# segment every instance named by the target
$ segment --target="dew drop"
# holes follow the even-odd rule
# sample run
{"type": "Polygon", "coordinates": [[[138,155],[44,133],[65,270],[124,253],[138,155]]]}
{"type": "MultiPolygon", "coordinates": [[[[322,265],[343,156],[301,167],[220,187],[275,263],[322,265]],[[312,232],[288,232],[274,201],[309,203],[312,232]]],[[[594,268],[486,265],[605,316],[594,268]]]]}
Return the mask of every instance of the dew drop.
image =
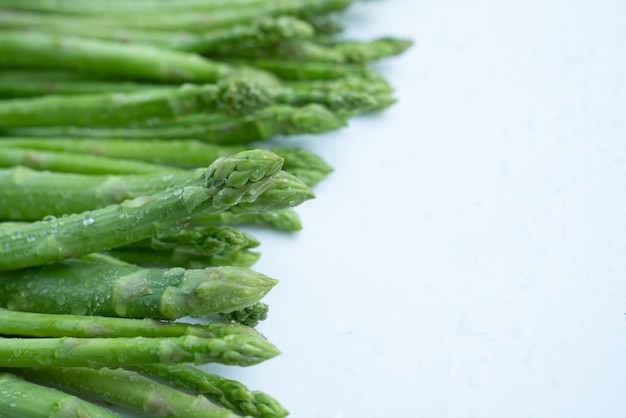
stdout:
{"type": "Polygon", "coordinates": [[[92,225],[95,221],[93,217],[89,216],[82,220],[83,225],[88,226],[88,225],[92,225]]]}

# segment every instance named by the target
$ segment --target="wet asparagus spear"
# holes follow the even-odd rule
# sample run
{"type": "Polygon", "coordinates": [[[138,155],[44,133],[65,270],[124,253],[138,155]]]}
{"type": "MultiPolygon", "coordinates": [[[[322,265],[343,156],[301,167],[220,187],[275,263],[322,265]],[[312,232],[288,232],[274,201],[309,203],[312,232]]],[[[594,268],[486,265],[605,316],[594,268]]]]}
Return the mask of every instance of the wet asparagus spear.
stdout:
{"type": "Polygon", "coordinates": [[[93,418],[119,418],[119,415],[101,407],[61,391],[27,381],[7,371],[0,371],[0,389],[2,393],[0,397],[0,415],[9,418],[63,418],[70,417],[93,418]]]}
{"type": "Polygon", "coordinates": [[[161,383],[130,370],[104,367],[97,369],[86,367],[40,367],[36,368],[21,368],[14,370],[17,375],[74,393],[79,393],[83,396],[96,399],[139,414],[144,414],[148,416],[163,416],[185,418],[236,418],[241,417],[227,409],[212,402],[202,395],[194,396],[161,383]]]}
{"type": "Polygon", "coordinates": [[[39,265],[118,247],[156,235],[158,231],[171,229],[203,214],[223,212],[236,204],[255,201],[271,184],[282,165],[282,159],[269,151],[256,149],[219,159],[206,169],[200,170],[198,175],[190,181],[153,195],[140,197],[100,209],[55,219],[43,220],[29,224],[9,234],[0,232],[0,271],[39,265]]]}
{"type": "Polygon", "coordinates": [[[0,127],[41,126],[56,126],[60,125],[81,126],[115,126],[142,123],[156,119],[174,119],[186,114],[220,112],[235,115],[245,114],[262,108],[270,104],[270,97],[265,90],[251,83],[230,80],[216,84],[196,85],[187,84],[178,87],[155,89],[125,93],[106,93],[70,96],[48,96],[0,101],[0,127]]]}
{"type": "Polygon", "coordinates": [[[254,417],[271,418],[280,418],[288,415],[288,411],[276,400],[268,394],[258,391],[252,391],[240,382],[222,377],[207,371],[201,370],[193,366],[182,364],[173,365],[151,364],[132,367],[144,373],[163,379],[182,389],[190,390],[200,394],[231,409],[254,417]]]}
{"type": "Polygon", "coordinates": [[[189,335],[206,338],[211,338],[238,332],[243,333],[256,332],[248,326],[234,323],[226,324],[215,322],[206,325],[163,321],[151,318],[137,319],[84,315],[56,314],[16,311],[0,308],[0,334],[5,335],[25,337],[75,337],[79,338],[100,337],[178,337],[189,335]]]}
{"type": "Polygon", "coordinates": [[[0,273],[0,306],[19,311],[61,314],[96,315],[115,317],[167,319],[172,320],[188,317],[202,317],[239,310],[257,303],[276,285],[277,281],[253,270],[229,266],[201,269],[167,268],[145,268],[94,255],[90,258],[64,261],[48,265],[0,273]]]}

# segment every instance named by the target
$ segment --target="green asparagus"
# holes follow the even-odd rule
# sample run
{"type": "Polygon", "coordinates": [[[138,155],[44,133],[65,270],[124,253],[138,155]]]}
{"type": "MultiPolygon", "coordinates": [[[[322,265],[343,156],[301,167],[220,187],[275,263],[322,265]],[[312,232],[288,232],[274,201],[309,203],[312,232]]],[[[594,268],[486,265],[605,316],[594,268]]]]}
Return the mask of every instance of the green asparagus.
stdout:
{"type": "Polygon", "coordinates": [[[134,127],[125,128],[81,127],[65,126],[40,128],[34,127],[0,129],[1,136],[46,137],[118,138],[125,139],[195,139],[214,144],[250,144],[256,141],[265,140],[284,135],[319,134],[340,129],[347,125],[345,118],[319,104],[311,104],[300,107],[285,105],[272,105],[242,117],[222,115],[218,118],[207,116],[206,121],[193,124],[176,124],[152,127],[148,126],[138,129],[134,127]]]}
{"type": "Polygon", "coordinates": [[[99,315],[113,317],[167,319],[173,320],[185,317],[206,317],[214,314],[230,312],[247,307],[259,301],[276,285],[277,281],[264,275],[249,269],[230,266],[225,266],[202,269],[166,268],[145,268],[112,260],[107,257],[94,255],[88,258],[67,260],[52,264],[14,271],[3,272],[0,276],[0,305],[12,310],[33,312],[83,315],[99,315]]]}
{"type": "MultiPolygon", "coordinates": [[[[23,167],[17,167],[10,169],[0,169],[0,219],[15,221],[34,221],[53,216],[58,217],[68,214],[77,214],[104,208],[112,204],[121,204],[129,200],[157,194],[195,179],[202,169],[138,175],[103,176],[31,170],[23,167]]],[[[301,180],[288,172],[281,171],[276,173],[268,188],[251,202],[242,202],[227,209],[236,212],[247,212],[272,211],[294,207],[314,197],[312,190],[301,180]]],[[[171,235],[168,229],[158,233],[171,235]]]]}
{"type": "MultiPolygon", "coordinates": [[[[39,169],[90,174],[135,174],[164,171],[162,165],[181,168],[192,168],[208,166],[218,158],[227,156],[250,149],[244,146],[210,144],[195,140],[171,140],[167,141],[151,140],[98,139],[60,138],[0,138],[0,146],[4,150],[0,155],[0,164],[24,165],[39,169]],[[52,151],[56,153],[35,153],[31,151],[18,152],[10,148],[19,148],[27,150],[52,151]],[[66,157],[61,162],[52,157],[66,157]],[[90,160],[89,156],[101,157],[90,160]],[[45,156],[46,164],[40,163],[45,156]],[[155,165],[139,164],[138,161],[155,165]],[[30,154],[37,157],[31,159],[30,154]],[[85,159],[88,163],[82,164],[85,159]]],[[[303,147],[288,147],[270,146],[270,150],[284,159],[283,170],[290,172],[311,187],[322,181],[326,176],[332,172],[332,168],[323,158],[303,147]]]]}
{"type": "Polygon", "coordinates": [[[27,381],[9,372],[0,372],[0,416],[7,418],[66,418],[70,417],[91,418],[119,418],[119,415],[108,410],[61,391],[27,381]]]}
{"type": "Polygon", "coordinates": [[[22,368],[14,370],[19,376],[59,388],[59,389],[82,394],[133,412],[154,417],[162,416],[186,418],[236,418],[241,417],[228,410],[215,404],[202,395],[194,396],[148,378],[136,372],[119,368],[113,368],[103,367],[97,370],[89,367],[40,367],[36,368],[22,368]]]}
{"type": "Polygon", "coordinates": [[[212,338],[205,338],[189,335],[181,337],[85,338],[64,337],[60,338],[0,338],[0,367],[87,367],[120,366],[155,363],[187,363],[192,362],[196,364],[217,363],[228,365],[251,366],[272,358],[279,354],[277,348],[263,337],[256,334],[231,334],[224,337],[212,338]]]}
{"type": "Polygon", "coordinates": [[[131,81],[145,81],[175,83],[213,83],[232,78],[246,78],[260,84],[275,84],[275,79],[265,72],[250,67],[234,66],[213,61],[196,54],[151,47],[146,45],[129,44],[70,36],[64,36],[32,31],[8,31],[0,31],[0,66],[13,68],[80,71],[105,77],[121,78],[131,81]]]}
{"type": "MultiPolygon", "coordinates": [[[[86,315],[53,314],[16,311],[0,308],[0,335],[18,337],[75,337],[80,338],[113,337],[178,337],[189,335],[206,338],[238,333],[251,333],[255,331],[241,321],[233,321],[228,325],[217,322],[213,322],[206,325],[164,321],[151,318],[135,319],[86,315]]],[[[250,310],[262,310],[254,305],[238,315],[234,310],[233,315],[243,316],[250,310]]]]}
{"type": "Polygon", "coordinates": [[[225,318],[231,323],[235,323],[242,324],[254,327],[260,322],[267,318],[269,310],[269,306],[262,302],[258,302],[243,309],[226,313],[222,313],[219,315],[225,318]]]}
{"type": "Polygon", "coordinates": [[[122,93],[107,93],[71,96],[48,96],[0,101],[0,127],[43,126],[69,125],[74,126],[121,126],[149,121],[156,119],[174,119],[182,115],[201,112],[222,112],[236,116],[260,109],[270,104],[269,94],[263,89],[250,83],[232,80],[227,82],[223,81],[217,84],[195,85],[188,84],[178,87],[122,93]]]}
{"type": "Polygon", "coordinates": [[[271,228],[283,231],[298,231],[302,229],[302,223],[300,217],[297,212],[289,208],[267,213],[247,213],[249,214],[223,212],[217,214],[203,215],[193,219],[191,223],[196,225],[207,224],[214,224],[221,225],[225,224],[232,225],[251,225],[271,228]]]}
{"type": "MultiPolygon", "coordinates": [[[[254,201],[269,188],[282,165],[282,159],[269,151],[257,149],[219,159],[206,169],[200,170],[198,175],[189,181],[153,195],[139,197],[92,211],[73,214],[55,219],[46,219],[26,225],[9,234],[0,233],[0,271],[39,265],[114,248],[144,239],[187,222],[195,217],[205,214],[223,212],[237,204],[254,201]]],[[[246,205],[252,212],[265,210],[260,204],[252,210],[252,205],[246,205]]]]}
{"type": "Polygon", "coordinates": [[[133,368],[151,376],[157,377],[175,385],[180,388],[199,393],[216,402],[220,403],[228,408],[254,417],[269,418],[281,418],[287,416],[288,412],[277,400],[265,393],[258,391],[252,391],[240,382],[222,377],[189,365],[181,364],[172,365],[156,364],[149,364],[138,366],[133,366],[133,368]]]}

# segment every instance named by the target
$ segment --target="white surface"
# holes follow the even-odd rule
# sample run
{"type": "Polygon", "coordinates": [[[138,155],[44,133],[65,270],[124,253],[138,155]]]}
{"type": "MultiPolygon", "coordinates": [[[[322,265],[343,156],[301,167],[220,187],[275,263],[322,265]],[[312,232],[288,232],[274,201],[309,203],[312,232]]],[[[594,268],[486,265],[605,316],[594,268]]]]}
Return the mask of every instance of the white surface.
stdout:
{"type": "Polygon", "coordinates": [[[624,194],[626,183],[626,1],[518,0],[435,1],[391,0],[359,3],[347,15],[349,34],[363,39],[386,34],[413,38],[417,44],[402,57],[386,60],[377,66],[397,89],[398,104],[379,115],[355,119],[348,128],[329,135],[292,139],[324,156],[337,170],[315,189],[318,198],[299,207],[305,229],[294,236],[260,233],[263,256],[254,268],[282,281],[267,298],[271,306],[270,318],[259,328],[284,351],[280,357],[250,368],[217,369],[281,400],[296,418],[443,417],[518,418],[626,417],[626,348],[626,205],[624,194]]]}

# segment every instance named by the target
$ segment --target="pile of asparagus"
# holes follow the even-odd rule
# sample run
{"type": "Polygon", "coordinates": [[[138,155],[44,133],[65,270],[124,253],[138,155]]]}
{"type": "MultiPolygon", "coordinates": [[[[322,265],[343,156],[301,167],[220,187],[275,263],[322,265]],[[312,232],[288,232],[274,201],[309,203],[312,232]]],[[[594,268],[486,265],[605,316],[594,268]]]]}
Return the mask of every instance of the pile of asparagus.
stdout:
{"type": "Polygon", "coordinates": [[[204,417],[285,417],[289,411],[270,395],[210,372],[207,363],[249,367],[277,356],[280,352],[255,326],[269,315],[263,299],[278,281],[251,269],[260,256],[258,240],[245,225],[257,225],[282,231],[297,231],[303,227],[295,207],[314,197],[313,188],[333,170],[321,157],[302,147],[277,146],[274,139],[302,134],[319,134],[344,128],[352,117],[384,109],[394,102],[392,87],[369,63],[404,52],[412,42],[388,37],[361,41],[343,39],[342,15],[352,0],[68,0],[0,0],[0,368],[0,415],[10,417],[113,417],[119,409],[149,416],[204,417]]]}

